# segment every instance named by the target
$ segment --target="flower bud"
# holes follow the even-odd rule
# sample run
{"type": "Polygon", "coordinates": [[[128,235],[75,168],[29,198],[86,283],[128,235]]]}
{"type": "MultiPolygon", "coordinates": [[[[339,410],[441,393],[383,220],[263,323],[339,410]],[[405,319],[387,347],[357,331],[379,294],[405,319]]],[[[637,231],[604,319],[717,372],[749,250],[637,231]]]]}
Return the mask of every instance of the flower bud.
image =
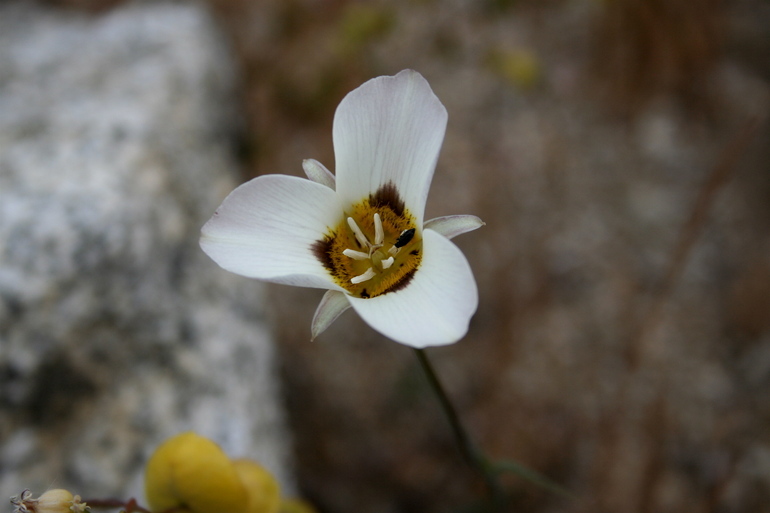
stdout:
{"type": "Polygon", "coordinates": [[[192,432],[186,432],[169,439],[160,446],[151,457],[146,467],[145,478],[145,492],[151,511],[159,512],[175,508],[181,511],[193,513],[247,513],[248,495],[231,461],[215,443],[192,432]]]}
{"type": "Polygon", "coordinates": [[[38,500],[35,509],[36,513],[71,513],[71,508],[75,497],[68,490],[62,489],[52,489],[54,490],[49,490],[42,494],[38,500]]]}
{"type": "Polygon", "coordinates": [[[34,499],[32,494],[29,490],[25,490],[20,497],[15,497],[11,499],[11,503],[16,506],[15,511],[22,513],[82,513],[87,511],[87,505],[81,502],[80,496],[73,496],[72,493],[64,489],[52,489],[44,493],[38,499],[34,499]]]}

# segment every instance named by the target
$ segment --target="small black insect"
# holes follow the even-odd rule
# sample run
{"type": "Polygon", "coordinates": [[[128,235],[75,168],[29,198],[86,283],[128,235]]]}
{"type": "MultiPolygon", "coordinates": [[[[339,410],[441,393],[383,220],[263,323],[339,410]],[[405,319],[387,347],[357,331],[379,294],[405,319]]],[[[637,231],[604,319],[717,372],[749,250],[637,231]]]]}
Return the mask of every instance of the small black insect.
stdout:
{"type": "Polygon", "coordinates": [[[408,244],[413,238],[415,233],[415,229],[411,228],[403,231],[397,240],[394,245],[396,248],[400,248],[408,244]]]}

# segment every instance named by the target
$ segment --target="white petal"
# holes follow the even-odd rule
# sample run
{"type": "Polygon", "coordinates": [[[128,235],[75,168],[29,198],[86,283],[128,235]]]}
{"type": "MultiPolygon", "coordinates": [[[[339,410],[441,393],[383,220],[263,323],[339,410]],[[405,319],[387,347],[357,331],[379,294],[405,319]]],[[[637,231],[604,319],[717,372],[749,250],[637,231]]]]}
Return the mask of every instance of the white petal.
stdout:
{"type": "Polygon", "coordinates": [[[372,79],[350,93],[342,100],[335,114],[333,132],[336,165],[337,189],[343,205],[359,202],[385,185],[393,184],[407,207],[416,218],[419,227],[422,223],[426,198],[446,128],[447,112],[426,81],[418,72],[405,70],[396,75],[372,79]]]}
{"type": "Polygon", "coordinates": [[[344,218],[335,192],[325,186],[301,178],[279,175],[266,175],[254,179],[238,187],[229,195],[202,229],[201,247],[214,261],[226,270],[246,276],[291,285],[342,290],[333,280],[311,249],[312,244],[344,218]]]}
{"type": "Polygon", "coordinates": [[[424,229],[431,229],[450,239],[462,234],[475,230],[486,224],[478,217],[471,215],[451,215],[432,219],[425,222],[424,229]]]}
{"type": "Polygon", "coordinates": [[[368,299],[349,297],[349,301],[357,312],[371,327],[395,341],[417,348],[455,343],[466,334],[469,322],[478,305],[478,295],[475,280],[465,256],[451,241],[431,230],[423,232],[423,260],[412,280],[404,289],[368,299]]]}
{"type": "Polygon", "coordinates": [[[311,324],[311,339],[314,339],[324,331],[345,311],[351,307],[347,294],[334,290],[330,290],[326,292],[318,306],[311,324]]]}
{"type": "Polygon", "coordinates": [[[306,175],[310,180],[335,190],[335,184],[336,180],[334,175],[321,163],[314,159],[306,159],[301,162],[306,175]]]}

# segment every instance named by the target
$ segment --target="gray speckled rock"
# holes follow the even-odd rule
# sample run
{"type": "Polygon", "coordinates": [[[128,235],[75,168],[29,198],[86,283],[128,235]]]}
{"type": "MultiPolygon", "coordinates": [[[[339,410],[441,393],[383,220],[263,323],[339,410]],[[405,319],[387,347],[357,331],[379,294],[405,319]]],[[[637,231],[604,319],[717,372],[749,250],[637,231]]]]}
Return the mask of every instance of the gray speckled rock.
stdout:
{"type": "Polygon", "coordinates": [[[286,466],[287,443],[273,367],[273,347],[262,317],[263,289],[258,283],[228,275],[205,257],[197,246],[199,228],[234,184],[234,165],[229,144],[235,131],[229,94],[235,78],[231,60],[206,13],[191,5],[148,5],[118,10],[99,18],[73,17],[16,4],[0,7],[0,497],[13,495],[28,487],[38,493],[51,486],[62,486],[87,497],[141,495],[141,470],[148,455],[163,438],[189,428],[216,439],[230,455],[256,457],[277,474],[285,487],[293,488],[286,466]]]}

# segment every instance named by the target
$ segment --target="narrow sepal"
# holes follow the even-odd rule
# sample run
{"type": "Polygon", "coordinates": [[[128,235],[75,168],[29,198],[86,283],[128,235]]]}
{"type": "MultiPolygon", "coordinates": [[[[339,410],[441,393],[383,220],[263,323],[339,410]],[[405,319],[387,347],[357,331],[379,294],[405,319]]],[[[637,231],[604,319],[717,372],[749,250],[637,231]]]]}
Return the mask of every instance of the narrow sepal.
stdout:
{"type": "Polygon", "coordinates": [[[432,219],[425,222],[424,229],[430,229],[450,239],[462,234],[478,229],[487,224],[477,217],[472,215],[452,215],[432,219]]]}
{"type": "Polygon", "coordinates": [[[302,163],[303,169],[308,179],[315,182],[328,187],[334,191],[336,187],[336,179],[333,173],[330,172],[325,166],[315,159],[305,159],[302,163]]]}
{"type": "Polygon", "coordinates": [[[313,340],[324,331],[344,312],[351,307],[347,295],[339,291],[329,290],[324,295],[316,310],[311,325],[311,340],[313,340]]]}

